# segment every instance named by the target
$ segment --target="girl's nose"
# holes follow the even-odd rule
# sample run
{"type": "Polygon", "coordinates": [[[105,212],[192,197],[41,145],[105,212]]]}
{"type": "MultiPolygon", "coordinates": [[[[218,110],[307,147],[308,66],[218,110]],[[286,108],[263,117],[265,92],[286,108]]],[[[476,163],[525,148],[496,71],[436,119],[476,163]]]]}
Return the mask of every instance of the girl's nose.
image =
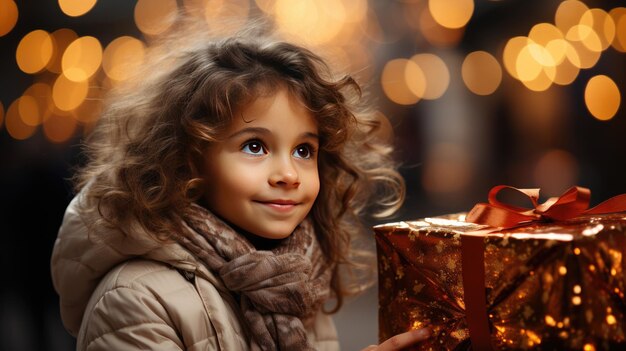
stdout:
{"type": "Polygon", "coordinates": [[[288,157],[284,157],[276,158],[274,164],[272,171],[269,177],[269,183],[273,186],[277,186],[296,187],[300,184],[298,172],[296,168],[290,154],[288,157]]]}

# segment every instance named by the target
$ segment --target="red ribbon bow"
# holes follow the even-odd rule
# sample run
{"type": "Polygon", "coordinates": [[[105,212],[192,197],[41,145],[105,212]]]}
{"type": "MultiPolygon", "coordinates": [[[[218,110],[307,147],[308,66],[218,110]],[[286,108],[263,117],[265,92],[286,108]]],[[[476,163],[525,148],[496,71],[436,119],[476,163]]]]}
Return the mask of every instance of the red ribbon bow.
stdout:
{"type": "Polygon", "coordinates": [[[488,197],[488,203],[477,203],[466,217],[466,221],[479,224],[485,224],[493,227],[504,228],[514,227],[532,222],[545,221],[556,221],[569,219],[588,214],[596,214],[626,211],[626,194],[618,195],[609,199],[590,209],[589,205],[591,193],[589,189],[577,186],[572,187],[558,197],[550,198],[542,204],[538,203],[540,189],[520,189],[505,185],[501,185],[491,188],[488,197]],[[514,206],[497,200],[497,194],[504,189],[511,189],[524,195],[530,199],[534,208],[525,208],[514,206]]]}

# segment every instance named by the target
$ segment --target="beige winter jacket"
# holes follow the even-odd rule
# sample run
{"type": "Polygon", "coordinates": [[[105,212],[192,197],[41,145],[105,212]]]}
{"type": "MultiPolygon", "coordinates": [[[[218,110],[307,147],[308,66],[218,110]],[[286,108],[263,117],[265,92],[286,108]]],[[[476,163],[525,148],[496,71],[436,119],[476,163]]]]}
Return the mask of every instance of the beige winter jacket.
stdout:
{"type": "MultiPolygon", "coordinates": [[[[79,214],[77,210],[80,194],[68,206],[52,255],[51,267],[54,286],[60,296],[61,315],[65,326],[72,335],[77,336],[77,350],[248,350],[253,347],[235,299],[222,283],[185,249],[175,243],[163,245],[134,229],[132,237],[125,237],[120,232],[100,229],[98,233],[89,233],[85,223],[95,220],[79,214]]],[[[320,312],[311,320],[305,322],[310,342],[319,350],[338,350],[339,346],[335,328],[331,317],[320,312]]]]}

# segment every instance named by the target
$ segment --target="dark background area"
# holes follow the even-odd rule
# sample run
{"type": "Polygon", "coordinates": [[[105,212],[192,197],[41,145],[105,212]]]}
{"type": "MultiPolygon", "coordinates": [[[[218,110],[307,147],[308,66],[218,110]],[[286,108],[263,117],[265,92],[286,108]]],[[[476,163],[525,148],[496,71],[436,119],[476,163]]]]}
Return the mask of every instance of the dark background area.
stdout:
{"type": "MultiPolygon", "coordinates": [[[[576,184],[592,188],[592,203],[626,192],[624,157],[626,150],[626,109],[623,102],[614,118],[604,122],[594,119],[586,109],[583,96],[586,82],[594,75],[607,74],[616,82],[624,98],[626,75],[626,55],[609,48],[594,67],[582,71],[571,85],[553,87],[544,92],[531,92],[503,71],[503,81],[497,92],[489,96],[466,95],[460,102],[445,95],[442,99],[403,106],[395,104],[383,95],[378,82],[384,63],[394,57],[409,57],[416,53],[433,49],[410,33],[401,32],[395,25],[398,13],[408,1],[370,1],[370,9],[378,14],[382,28],[393,39],[375,47],[372,80],[367,82],[381,110],[389,119],[394,128],[398,159],[402,164],[401,171],[407,182],[407,200],[401,211],[391,220],[408,219],[469,210],[474,203],[485,200],[489,189],[496,184],[508,184],[519,187],[536,187],[540,185],[533,173],[539,159],[549,150],[564,150],[576,161],[572,177],[559,178],[560,170],[558,162],[551,171],[554,176],[549,196],[576,184]],[[471,175],[463,187],[449,191],[433,191],[424,185],[424,172],[429,163],[429,152],[439,136],[435,120],[447,107],[457,112],[447,123],[459,123],[466,127],[461,145],[471,151],[473,159],[471,175]],[[535,113],[540,119],[546,111],[558,111],[558,116],[547,129],[533,124],[535,113]],[[520,123],[520,115],[528,117],[528,124],[520,123]]],[[[69,179],[81,161],[80,148],[84,136],[79,132],[69,141],[59,144],[47,141],[39,130],[27,140],[15,140],[0,126],[0,218],[2,238],[0,249],[2,280],[0,291],[0,350],[71,350],[74,340],[63,330],[58,310],[58,300],[51,283],[49,268],[50,255],[65,207],[74,195],[69,179]]],[[[134,1],[100,0],[89,14],[75,18],[63,15],[55,1],[18,1],[19,20],[11,32],[0,38],[0,99],[5,109],[33,82],[33,76],[20,72],[15,61],[15,50],[21,38],[34,29],[53,31],[60,28],[71,28],[82,36],[94,35],[104,43],[122,35],[142,36],[133,23],[134,1]]],[[[503,43],[510,37],[527,34],[532,25],[544,21],[552,21],[559,1],[533,0],[509,0],[493,1],[477,0],[474,14],[465,31],[462,41],[453,49],[441,49],[442,53],[463,55],[475,50],[488,50],[500,59],[503,43]]],[[[355,304],[338,318],[343,324],[354,323],[348,328],[370,332],[359,345],[375,340],[376,316],[375,295],[370,295],[365,306],[355,304]],[[366,321],[360,314],[363,308],[369,310],[366,321]]],[[[583,1],[588,6],[609,9],[617,6],[617,1],[583,1]]]]}

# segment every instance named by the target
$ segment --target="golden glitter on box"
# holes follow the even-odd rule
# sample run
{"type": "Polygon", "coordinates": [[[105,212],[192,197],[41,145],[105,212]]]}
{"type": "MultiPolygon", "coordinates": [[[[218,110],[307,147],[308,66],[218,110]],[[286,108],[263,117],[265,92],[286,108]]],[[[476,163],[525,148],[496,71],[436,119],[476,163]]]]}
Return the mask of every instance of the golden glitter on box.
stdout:
{"type": "MultiPolygon", "coordinates": [[[[485,284],[488,317],[492,346],[498,350],[522,349],[543,350],[601,350],[626,349],[626,302],[624,298],[626,238],[626,213],[617,213],[578,217],[573,219],[551,223],[537,223],[517,228],[484,234],[485,284]]],[[[396,334],[423,326],[430,326],[434,336],[411,350],[466,350],[471,348],[470,334],[466,320],[461,258],[461,237],[482,227],[464,221],[465,215],[461,214],[412,221],[386,224],[375,227],[379,259],[379,273],[381,288],[379,292],[379,315],[380,339],[384,340],[396,334]]]]}

